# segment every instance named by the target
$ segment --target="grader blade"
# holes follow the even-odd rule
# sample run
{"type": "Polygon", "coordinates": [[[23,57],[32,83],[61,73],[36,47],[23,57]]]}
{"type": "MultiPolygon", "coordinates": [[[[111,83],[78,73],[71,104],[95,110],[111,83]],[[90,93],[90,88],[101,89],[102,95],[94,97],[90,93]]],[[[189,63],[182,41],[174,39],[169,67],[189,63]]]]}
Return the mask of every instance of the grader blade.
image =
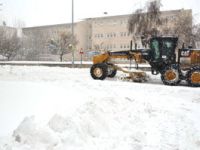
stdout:
{"type": "Polygon", "coordinates": [[[117,70],[121,71],[129,75],[127,76],[122,77],[119,79],[126,81],[140,82],[144,82],[148,81],[148,77],[149,78],[147,74],[144,72],[139,70],[135,71],[130,71],[119,66],[115,65],[113,67],[117,70]]]}

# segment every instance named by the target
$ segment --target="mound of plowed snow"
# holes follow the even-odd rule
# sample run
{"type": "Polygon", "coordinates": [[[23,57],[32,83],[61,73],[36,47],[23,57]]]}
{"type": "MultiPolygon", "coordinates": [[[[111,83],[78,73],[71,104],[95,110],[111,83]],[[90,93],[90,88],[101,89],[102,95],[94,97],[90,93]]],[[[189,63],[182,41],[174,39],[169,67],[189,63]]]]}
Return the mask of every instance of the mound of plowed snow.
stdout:
{"type": "MultiPolygon", "coordinates": [[[[9,84],[4,83],[9,86],[17,78],[23,76],[30,86],[34,85],[32,90],[37,91],[37,87],[43,88],[47,89],[51,91],[46,99],[35,97],[39,106],[41,100],[43,111],[54,112],[48,120],[44,122],[37,116],[42,112],[41,110],[33,116],[29,116],[29,112],[24,114],[24,120],[14,130],[11,137],[3,138],[0,139],[0,150],[179,150],[196,150],[200,149],[200,97],[198,88],[192,88],[181,86],[175,87],[165,86],[159,83],[157,78],[155,83],[148,82],[139,84],[137,83],[124,82],[114,79],[102,81],[95,81],[85,75],[89,74],[89,70],[85,69],[77,69],[73,70],[64,68],[32,67],[31,74],[29,71],[30,67],[20,67],[12,69],[12,74],[8,73],[8,80],[9,84]],[[38,79],[34,79],[33,76],[39,71],[38,79]],[[50,82],[52,85],[55,88],[50,88],[50,82]],[[57,100],[55,95],[59,95],[57,100]],[[45,77],[47,72],[49,76],[45,77]],[[21,70],[21,74],[17,73],[21,70]],[[62,72],[66,79],[61,74],[62,72]],[[51,110],[48,109],[51,105],[51,110]],[[37,82],[39,85],[35,85],[37,82]]],[[[33,102],[34,96],[39,92],[36,92],[31,99],[24,99],[33,102]]],[[[14,100],[21,101],[17,95],[14,100]]],[[[25,90],[22,85],[22,90],[27,91],[27,87],[25,90]]],[[[23,84],[19,80],[18,85],[23,84]]],[[[5,91],[2,87],[1,91],[5,91]]],[[[2,76],[6,79],[5,75],[2,76]]]]}

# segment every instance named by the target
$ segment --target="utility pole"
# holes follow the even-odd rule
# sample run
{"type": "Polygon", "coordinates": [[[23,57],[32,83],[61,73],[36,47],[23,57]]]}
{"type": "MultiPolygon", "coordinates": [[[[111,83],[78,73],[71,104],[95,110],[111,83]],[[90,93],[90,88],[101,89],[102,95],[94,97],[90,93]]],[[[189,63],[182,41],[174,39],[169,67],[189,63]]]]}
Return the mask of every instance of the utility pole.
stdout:
{"type": "MultiPolygon", "coordinates": [[[[4,5],[2,4],[4,3],[0,3],[0,6],[4,5]]],[[[1,11],[2,11],[1,7],[0,10],[1,11]]]]}
{"type": "Polygon", "coordinates": [[[72,31],[72,44],[71,42],[72,46],[72,68],[74,68],[74,49],[75,51],[74,47],[75,48],[73,44],[74,42],[74,0],[72,0],[72,23],[71,27],[72,31]]]}

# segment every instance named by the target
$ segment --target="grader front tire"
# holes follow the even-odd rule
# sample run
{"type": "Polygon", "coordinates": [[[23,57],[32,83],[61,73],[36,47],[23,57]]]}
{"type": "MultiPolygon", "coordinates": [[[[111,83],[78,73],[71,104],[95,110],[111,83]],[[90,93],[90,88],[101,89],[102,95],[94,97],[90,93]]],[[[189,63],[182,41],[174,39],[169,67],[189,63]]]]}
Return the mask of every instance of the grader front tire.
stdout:
{"type": "Polygon", "coordinates": [[[104,80],[108,75],[108,66],[106,64],[102,63],[98,64],[94,64],[91,68],[90,71],[90,73],[93,79],[98,80],[104,80]]]}

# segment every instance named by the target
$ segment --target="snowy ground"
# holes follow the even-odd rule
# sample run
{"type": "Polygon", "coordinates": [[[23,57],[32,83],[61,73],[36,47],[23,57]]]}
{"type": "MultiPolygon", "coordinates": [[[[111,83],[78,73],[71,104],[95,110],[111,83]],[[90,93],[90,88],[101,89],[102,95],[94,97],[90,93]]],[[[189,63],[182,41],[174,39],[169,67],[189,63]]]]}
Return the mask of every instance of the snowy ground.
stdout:
{"type": "Polygon", "coordinates": [[[200,88],[192,88],[185,86],[180,86],[174,87],[162,85],[159,76],[150,76],[149,82],[145,83],[139,83],[125,82],[118,79],[121,75],[117,73],[117,77],[113,79],[107,79],[103,81],[96,81],[91,78],[89,74],[89,69],[77,69],[44,67],[0,66],[0,150],[200,150],[200,88]]]}

